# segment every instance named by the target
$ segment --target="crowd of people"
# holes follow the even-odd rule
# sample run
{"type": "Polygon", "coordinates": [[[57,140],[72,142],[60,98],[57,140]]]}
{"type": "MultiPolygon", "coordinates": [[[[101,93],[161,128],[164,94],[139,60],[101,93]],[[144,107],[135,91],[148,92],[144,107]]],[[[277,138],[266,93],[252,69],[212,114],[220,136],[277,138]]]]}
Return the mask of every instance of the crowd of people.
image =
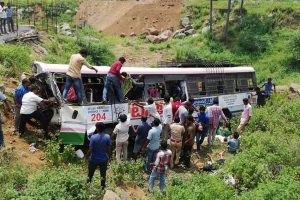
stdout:
{"type": "MultiPolygon", "coordinates": [[[[118,119],[119,121],[111,134],[106,132],[106,125],[101,122],[96,123],[96,128],[94,133],[90,138],[89,149],[86,155],[89,161],[88,170],[88,183],[92,180],[95,171],[99,166],[101,177],[101,186],[105,188],[107,166],[112,156],[112,145],[115,144],[115,158],[118,163],[128,159],[128,148],[130,131],[131,129],[135,137],[131,159],[135,160],[141,158],[145,159],[144,171],[150,174],[149,183],[149,191],[153,192],[154,183],[156,178],[160,176],[160,190],[163,191],[165,187],[165,181],[169,168],[175,168],[181,166],[187,169],[191,167],[191,156],[195,146],[198,151],[202,151],[205,138],[207,138],[207,150],[211,151],[216,139],[227,145],[227,151],[234,154],[239,150],[240,144],[239,137],[245,130],[252,116],[252,108],[248,98],[243,99],[244,106],[239,125],[234,132],[232,131],[229,118],[225,116],[221,106],[218,105],[218,98],[214,98],[213,105],[206,107],[202,105],[199,107],[195,107],[193,97],[183,102],[178,98],[174,99],[168,95],[164,95],[164,102],[160,103],[163,107],[162,117],[157,110],[157,103],[150,97],[145,105],[137,103],[135,104],[148,112],[148,116],[142,116],[140,125],[134,126],[131,122],[130,115],[125,114],[121,114],[118,119]]],[[[25,133],[25,125],[33,118],[40,122],[41,127],[45,136],[48,137],[48,121],[42,112],[39,111],[38,106],[41,102],[45,104],[54,104],[55,102],[39,97],[40,87],[34,84],[34,79],[31,80],[23,77],[22,82],[16,89],[14,93],[15,109],[15,128],[22,138],[25,133]]],[[[77,97],[77,103],[82,104],[82,94],[81,69],[83,64],[97,73],[97,69],[90,65],[85,59],[88,51],[82,50],[78,53],[71,56],[63,97],[66,98],[71,86],[74,87],[77,97]]],[[[122,66],[127,60],[123,56],[113,63],[107,75],[104,87],[103,96],[104,101],[107,101],[111,92],[111,85],[116,91],[116,97],[121,103],[124,99],[122,92],[119,88],[126,75],[119,72],[122,66]]],[[[266,88],[263,93],[257,87],[258,98],[269,98],[273,87],[275,92],[275,86],[271,78],[261,86],[266,88]]],[[[5,101],[6,107],[12,110],[11,106],[7,102],[5,95],[0,91],[0,101],[5,101]]],[[[0,115],[0,146],[4,146],[4,142],[0,115]]],[[[135,79],[137,90],[143,78],[141,74],[136,81],[135,79]]],[[[258,104],[263,107],[264,103],[258,104]]],[[[257,102],[263,101],[258,99],[257,102]]]]}
{"type": "Polygon", "coordinates": [[[10,3],[7,3],[6,7],[4,2],[0,2],[0,35],[3,34],[7,34],[15,31],[14,26],[13,16],[14,14],[13,8],[12,8],[10,3]]]}
{"type": "Polygon", "coordinates": [[[224,114],[216,98],[210,107],[200,106],[199,110],[192,105],[193,98],[179,104],[175,102],[172,105],[170,96],[165,96],[163,112],[161,118],[157,111],[155,103],[152,98],[148,98],[148,104],[142,107],[149,112],[149,116],[141,116],[141,125],[135,126],[131,124],[130,117],[125,114],[119,115],[119,122],[115,127],[112,134],[105,133],[105,125],[99,121],[96,125],[96,131],[91,137],[87,158],[89,159],[88,182],[92,179],[96,166],[99,166],[102,178],[101,186],[105,188],[106,172],[108,163],[112,156],[111,153],[112,143],[115,143],[116,149],[115,158],[118,163],[128,159],[128,147],[130,131],[131,127],[135,135],[135,137],[132,160],[140,158],[145,159],[144,171],[150,174],[149,183],[149,192],[153,192],[153,188],[156,177],[160,176],[160,190],[163,191],[165,187],[165,182],[167,174],[170,168],[182,167],[188,170],[191,166],[191,157],[195,145],[198,151],[203,150],[203,141],[207,136],[208,150],[211,151],[216,138],[227,145],[227,151],[234,154],[239,150],[240,144],[239,137],[245,129],[251,118],[252,114],[252,108],[247,98],[243,99],[244,107],[239,126],[236,131],[232,132],[229,126],[229,120],[224,114]],[[192,113],[197,112],[196,120],[192,113]]]}

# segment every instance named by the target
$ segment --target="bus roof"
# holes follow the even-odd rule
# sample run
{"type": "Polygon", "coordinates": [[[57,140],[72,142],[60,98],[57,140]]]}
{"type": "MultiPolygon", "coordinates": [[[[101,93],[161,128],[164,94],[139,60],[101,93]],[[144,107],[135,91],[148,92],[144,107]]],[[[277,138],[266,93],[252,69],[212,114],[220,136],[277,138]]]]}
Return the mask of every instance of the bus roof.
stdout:
{"type": "MultiPolygon", "coordinates": [[[[219,73],[240,73],[255,72],[254,68],[250,66],[239,66],[239,67],[205,68],[190,68],[168,67],[170,68],[162,67],[152,67],[154,68],[148,67],[122,67],[122,71],[124,71],[130,74],[142,74],[146,75],[155,74],[177,75],[182,74],[196,74],[219,73]]],[[[52,73],[50,72],[61,73],[66,73],[68,69],[68,65],[66,64],[50,64],[39,62],[35,62],[34,64],[38,65],[40,68],[41,72],[45,72],[52,73]]],[[[109,66],[95,66],[95,67],[98,71],[97,75],[98,74],[107,74],[110,68],[109,66]]],[[[95,71],[90,69],[85,66],[84,65],[81,71],[82,74],[95,74],[95,71]]]]}

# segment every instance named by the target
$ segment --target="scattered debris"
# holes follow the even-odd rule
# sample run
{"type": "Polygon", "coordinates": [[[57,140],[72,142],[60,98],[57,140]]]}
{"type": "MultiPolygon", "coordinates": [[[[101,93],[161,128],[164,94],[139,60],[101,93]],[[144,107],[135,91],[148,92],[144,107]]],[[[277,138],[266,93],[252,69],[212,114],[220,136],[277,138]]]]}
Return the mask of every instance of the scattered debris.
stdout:
{"type": "Polygon", "coordinates": [[[81,149],[79,149],[75,151],[75,155],[76,153],[77,158],[81,159],[84,158],[84,154],[81,149]]]}
{"type": "Polygon", "coordinates": [[[29,149],[30,152],[33,153],[37,151],[39,149],[35,148],[35,143],[31,143],[33,144],[30,144],[29,149]]]}

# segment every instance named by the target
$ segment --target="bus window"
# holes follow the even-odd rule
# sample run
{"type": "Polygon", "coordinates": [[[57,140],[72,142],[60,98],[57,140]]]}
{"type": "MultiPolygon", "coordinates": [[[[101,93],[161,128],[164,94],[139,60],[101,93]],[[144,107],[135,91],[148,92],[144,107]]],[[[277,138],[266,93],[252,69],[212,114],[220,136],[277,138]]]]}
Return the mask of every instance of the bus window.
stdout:
{"type": "Polygon", "coordinates": [[[248,79],[248,89],[249,91],[253,91],[254,89],[253,84],[253,80],[252,79],[248,79]]]}
{"type": "Polygon", "coordinates": [[[235,92],[240,92],[240,81],[238,80],[234,80],[235,92]]]}
{"type": "Polygon", "coordinates": [[[150,98],[157,99],[164,98],[165,94],[165,85],[162,83],[158,83],[154,84],[147,84],[146,87],[146,92],[149,98],[152,97],[150,98]]]}
{"type": "Polygon", "coordinates": [[[219,94],[223,94],[224,92],[224,81],[217,81],[217,93],[219,94]]]}
{"type": "Polygon", "coordinates": [[[198,91],[200,95],[206,95],[206,93],[205,82],[203,81],[198,81],[197,84],[198,91]]]}
{"type": "Polygon", "coordinates": [[[248,90],[248,80],[244,79],[243,79],[241,80],[240,81],[240,88],[239,88],[241,92],[247,92],[248,90]]]}
{"type": "Polygon", "coordinates": [[[224,83],[225,81],[224,88],[224,93],[227,94],[231,94],[235,92],[236,84],[234,80],[225,80],[224,83]]]}

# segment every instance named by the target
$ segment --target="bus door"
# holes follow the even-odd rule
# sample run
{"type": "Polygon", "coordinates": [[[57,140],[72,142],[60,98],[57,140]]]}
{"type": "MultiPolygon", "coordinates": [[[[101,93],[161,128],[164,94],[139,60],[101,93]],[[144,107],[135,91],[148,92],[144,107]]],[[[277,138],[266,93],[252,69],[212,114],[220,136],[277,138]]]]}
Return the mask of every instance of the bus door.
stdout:
{"type": "Polygon", "coordinates": [[[174,99],[177,97],[184,101],[187,99],[188,99],[188,94],[187,90],[186,77],[185,75],[165,75],[164,77],[167,93],[174,99]]]}

